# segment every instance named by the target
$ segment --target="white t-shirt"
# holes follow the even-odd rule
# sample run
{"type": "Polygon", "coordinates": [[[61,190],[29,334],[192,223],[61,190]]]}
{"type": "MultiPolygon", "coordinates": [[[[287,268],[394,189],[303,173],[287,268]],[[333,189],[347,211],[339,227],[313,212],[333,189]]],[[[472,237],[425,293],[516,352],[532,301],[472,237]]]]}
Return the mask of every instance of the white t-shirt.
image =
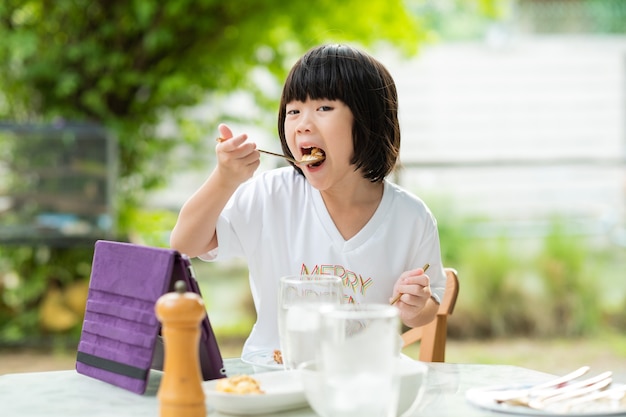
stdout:
{"type": "Polygon", "coordinates": [[[314,273],[337,275],[343,279],[344,301],[358,303],[388,303],[395,283],[403,272],[421,267],[426,263],[430,264],[429,275],[434,298],[441,301],[445,286],[445,274],[442,266],[438,233],[435,220],[428,208],[420,199],[392,183],[385,181],[383,197],[373,217],[353,238],[345,240],[334,225],[319,191],[313,188],[305,178],[290,166],[261,173],[240,186],[223,211],[217,223],[218,248],[202,256],[204,260],[224,260],[242,256],[247,261],[252,295],[257,313],[257,320],[243,348],[243,353],[269,349],[279,349],[277,314],[278,281],[281,276],[314,273]]]}

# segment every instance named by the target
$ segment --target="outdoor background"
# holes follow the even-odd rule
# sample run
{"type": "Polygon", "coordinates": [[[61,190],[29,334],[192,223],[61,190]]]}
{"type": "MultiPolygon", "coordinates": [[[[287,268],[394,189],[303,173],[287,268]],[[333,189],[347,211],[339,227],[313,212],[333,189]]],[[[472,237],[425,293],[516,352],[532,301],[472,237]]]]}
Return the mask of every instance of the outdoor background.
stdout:
{"type": "MultiPolygon", "coordinates": [[[[424,199],[438,219],[444,262],[459,271],[460,296],[449,324],[448,362],[512,363],[558,374],[586,364],[617,371],[626,382],[626,3],[618,0],[486,1],[436,0],[322,2],[312,11],[308,2],[246,1],[235,2],[139,0],[119,3],[103,1],[3,2],[0,11],[0,373],[72,368],[81,325],[95,239],[104,238],[165,247],[179,208],[214,168],[214,141],[217,123],[224,120],[266,149],[280,150],[275,124],[277,102],[284,73],[306,49],[323,42],[346,42],[365,48],[387,66],[398,84],[402,133],[401,167],[392,179],[424,199]]],[[[209,314],[225,356],[237,356],[254,319],[245,263],[209,264],[193,260],[209,314]]],[[[264,156],[261,170],[276,167],[281,162],[264,156]]]]}

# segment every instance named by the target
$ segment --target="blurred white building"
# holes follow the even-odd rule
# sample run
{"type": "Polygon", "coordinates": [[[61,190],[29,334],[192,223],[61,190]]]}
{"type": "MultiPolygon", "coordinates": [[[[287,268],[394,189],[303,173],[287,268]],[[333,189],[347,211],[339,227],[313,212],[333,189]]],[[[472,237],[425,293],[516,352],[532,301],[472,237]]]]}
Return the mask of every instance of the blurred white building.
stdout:
{"type": "Polygon", "coordinates": [[[443,44],[424,48],[420,56],[411,62],[395,64],[392,68],[399,89],[403,138],[402,159],[404,170],[399,174],[398,181],[419,194],[449,195],[461,213],[517,223],[532,233],[525,221],[557,214],[578,222],[580,232],[607,233],[625,220],[626,183],[626,37],[539,36],[527,37],[517,36],[502,44],[493,45],[488,42],[443,44]]]}

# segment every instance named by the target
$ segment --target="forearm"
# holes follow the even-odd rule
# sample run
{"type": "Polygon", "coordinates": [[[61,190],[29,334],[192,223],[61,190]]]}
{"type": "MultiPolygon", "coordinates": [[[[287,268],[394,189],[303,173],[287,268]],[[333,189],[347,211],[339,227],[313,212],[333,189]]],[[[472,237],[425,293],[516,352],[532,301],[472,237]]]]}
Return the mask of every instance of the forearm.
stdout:
{"type": "Polygon", "coordinates": [[[170,241],[170,246],[174,249],[191,257],[199,256],[217,247],[216,225],[220,214],[230,198],[238,186],[238,182],[226,181],[217,169],[207,180],[185,203],[181,209],[176,224],[171,232],[170,241]]]}

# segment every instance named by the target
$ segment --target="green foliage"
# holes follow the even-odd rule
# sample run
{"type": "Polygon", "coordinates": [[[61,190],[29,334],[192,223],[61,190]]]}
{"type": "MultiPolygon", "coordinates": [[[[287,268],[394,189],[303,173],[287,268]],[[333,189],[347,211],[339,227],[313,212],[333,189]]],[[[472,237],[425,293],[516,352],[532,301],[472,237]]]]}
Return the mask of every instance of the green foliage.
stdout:
{"type": "Polygon", "coordinates": [[[473,325],[466,323],[470,328],[474,328],[474,335],[494,337],[499,337],[517,333],[527,333],[533,328],[532,319],[529,315],[529,294],[524,284],[525,279],[523,258],[511,248],[511,242],[503,237],[492,240],[484,240],[474,241],[464,249],[460,265],[462,278],[462,296],[468,300],[467,304],[473,325]]]}
{"type": "MultiPolygon", "coordinates": [[[[42,319],[40,308],[40,303],[49,292],[66,288],[78,281],[88,280],[91,269],[91,259],[93,255],[93,248],[59,248],[16,246],[12,247],[0,247],[0,339],[4,342],[14,342],[25,339],[42,337],[47,331],[41,324],[42,319]]],[[[77,322],[70,331],[76,338],[80,330],[80,323],[77,322]]]]}
{"type": "MultiPolygon", "coordinates": [[[[207,155],[204,138],[210,128],[214,133],[219,114],[208,114],[200,123],[184,115],[186,110],[206,100],[208,95],[219,96],[239,89],[253,92],[261,103],[273,103],[276,97],[263,97],[263,85],[258,85],[254,73],[261,68],[280,80],[297,56],[313,45],[329,41],[347,41],[369,45],[382,41],[389,41],[408,54],[414,53],[423,36],[417,21],[404,9],[402,0],[380,0],[363,3],[357,0],[315,2],[314,8],[309,1],[247,0],[230,1],[210,0],[83,0],[61,1],[39,0],[8,0],[0,2],[0,118],[20,123],[47,123],[63,120],[100,123],[117,138],[119,180],[116,189],[116,202],[120,239],[129,238],[157,246],[167,246],[165,233],[174,223],[171,215],[141,209],[146,193],[163,185],[172,171],[188,165],[189,155],[197,157],[207,155]],[[167,117],[176,127],[165,133],[158,128],[167,117]],[[173,152],[180,147],[187,147],[189,152],[173,152]]],[[[0,261],[6,264],[0,271],[0,334],[13,339],[39,331],[37,305],[50,291],[50,285],[67,286],[67,280],[78,279],[73,268],[91,261],[91,255],[75,249],[73,259],[54,255],[41,263],[31,249],[2,249],[0,261]],[[7,289],[7,280],[16,285],[7,289]]],[[[238,114],[250,123],[254,122],[255,115],[238,114]]]]}
{"type": "Polygon", "coordinates": [[[462,248],[466,247],[469,243],[470,239],[467,228],[468,221],[463,219],[455,209],[456,206],[453,200],[445,196],[435,195],[425,198],[426,202],[433,213],[437,221],[438,230],[440,241],[442,259],[445,265],[460,265],[462,254],[462,248]]]}
{"type": "Polygon", "coordinates": [[[606,254],[621,250],[593,244],[589,237],[574,236],[565,228],[565,219],[555,218],[543,241],[531,242],[508,238],[468,238],[462,247],[455,248],[461,255],[456,258],[456,263],[443,262],[448,266],[456,267],[460,273],[461,291],[457,309],[450,322],[452,334],[464,337],[508,337],[512,336],[573,337],[595,334],[599,329],[607,329],[612,325],[620,329],[623,325],[619,319],[620,313],[613,316],[612,307],[603,302],[615,294],[602,293],[604,288],[619,292],[618,281],[612,272],[621,268],[620,263],[606,254]],[[607,282],[597,279],[606,276],[607,282]]]}
{"type": "Polygon", "coordinates": [[[564,226],[562,221],[558,219],[553,222],[551,231],[545,238],[544,247],[538,262],[541,273],[545,278],[543,282],[550,308],[549,312],[552,316],[551,322],[555,324],[552,333],[566,335],[579,335],[591,332],[595,329],[600,319],[600,304],[597,284],[593,285],[588,279],[589,275],[586,266],[589,262],[590,250],[583,238],[575,236],[568,236],[564,231],[564,226]]]}
{"type": "MultiPolygon", "coordinates": [[[[417,22],[403,7],[402,1],[318,1],[313,8],[308,1],[246,0],[227,2],[215,0],[134,0],[130,1],[90,0],[61,1],[35,0],[26,1],[6,0],[0,7],[0,84],[0,117],[22,122],[37,122],[63,119],[99,122],[114,132],[119,141],[120,176],[119,209],[138,204],[146,191],[159,187],[175,164],[170,151],[182,143],[198,147],[198,135],[183,136],[158,134],[157,127],[165,114],[174,114],[174,120],[183,124],[182,110],[199,103],[211,92],[228,92],[238,89],[262,92],[251,73],[260,66],[281,79],[294,57],[312,45],[328,41],[346,41],[370,44],[384,40],[392,42],[407,53],[414,53],[423,36],[417,22]]],[[[214,115],[206,119],[207,125],[216,124],[214,115]]]]}
{"type": "Polygon", "coordinates": [[[154,247],[169,247],[169,233],[171,229],[171,225],[175,224],[176,220],[176,214],[170,211],[164,210],[154,210],[138,208],[126,211],[127,221],[133,225],[133,231],[131,237],[131,241],[154,247]]]}
{"type": "Polygon", "coordinates": [[[480,39],[484,37],[486,27],[492,23],[506,18],[510,11],[510,2],[502,0],[479,0],[475,1],[457,0],[408,0],[407,5],[426,27],[430,29],[429,35],[433,38],[451,40],[480,39]]]}

